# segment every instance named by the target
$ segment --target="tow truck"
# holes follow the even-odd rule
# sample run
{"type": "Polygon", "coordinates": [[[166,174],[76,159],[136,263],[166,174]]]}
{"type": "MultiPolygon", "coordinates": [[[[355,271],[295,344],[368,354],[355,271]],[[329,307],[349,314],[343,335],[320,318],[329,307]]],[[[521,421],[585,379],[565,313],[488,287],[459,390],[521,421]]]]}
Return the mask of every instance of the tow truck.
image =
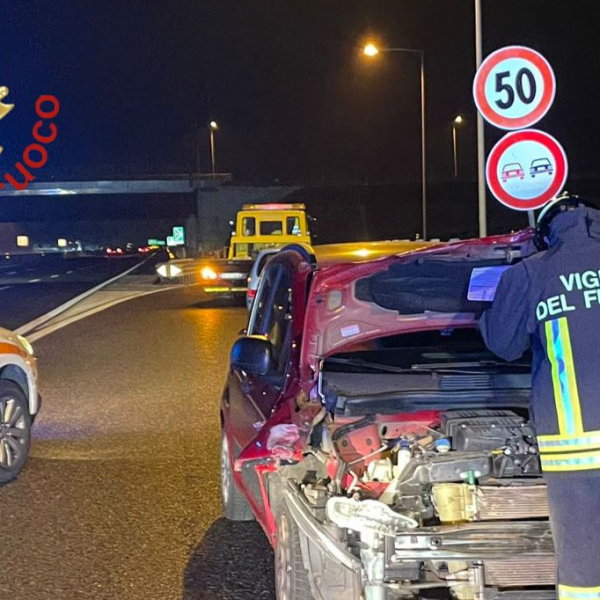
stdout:
{"type": "Polygon", "coordinates": [[[178,259],[157,265],[156,272],[162,283],[199,283],[206,294],[245,296],[247,289],[247,278],[254,260],[260,251],[266,248],[278,248],[293,243],[310,248],[311,240],[309,224],[312,220],[306,213],[306,206],[302,203],[272,203],[268,204],[245,204],[237,214],[235,229],[231,235],[227,258],[203,257],[196,259],[178,259]]]}

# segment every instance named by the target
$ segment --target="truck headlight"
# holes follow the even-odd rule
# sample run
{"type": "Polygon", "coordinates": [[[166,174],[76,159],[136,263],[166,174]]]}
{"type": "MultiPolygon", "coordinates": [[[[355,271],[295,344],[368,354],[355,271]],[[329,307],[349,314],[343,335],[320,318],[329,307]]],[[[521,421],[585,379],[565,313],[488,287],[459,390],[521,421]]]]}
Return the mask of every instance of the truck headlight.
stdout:
{"type": "Polygon", "coordinates": [[[201,267],[200,274],[203,280],[204,279],[209,280],[213,280],[217,279],[217,273],[211,267],[207,266],[206,266],[202,268],[201,267]]]}

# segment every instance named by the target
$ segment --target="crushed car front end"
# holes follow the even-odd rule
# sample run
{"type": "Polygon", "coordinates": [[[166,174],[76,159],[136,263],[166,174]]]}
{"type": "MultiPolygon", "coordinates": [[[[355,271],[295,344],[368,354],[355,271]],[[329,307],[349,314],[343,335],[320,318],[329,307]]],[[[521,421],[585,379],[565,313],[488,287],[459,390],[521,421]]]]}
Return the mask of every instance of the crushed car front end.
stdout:
{"type": "Polygon", "coordinates": [[[529,417],[530,365],[528,357],[516,364],[500,362],[486,350],[475,325],[489,298],[489,289],[506,267],[532,251],[527,234],[464,243],[366,265],[337,266],[316,274],[310,295],[303,345],[303,367],[319,381],[313,392],[325,409],[313,419],[299,463],[280,463],[274,487],[283,490],[286,508],[298,527],[304,567],[308,570],[312,597],[322,600],[365,599],[555,600],[555,558],[548,516],[548,503],[535,434],[529,417]]]}

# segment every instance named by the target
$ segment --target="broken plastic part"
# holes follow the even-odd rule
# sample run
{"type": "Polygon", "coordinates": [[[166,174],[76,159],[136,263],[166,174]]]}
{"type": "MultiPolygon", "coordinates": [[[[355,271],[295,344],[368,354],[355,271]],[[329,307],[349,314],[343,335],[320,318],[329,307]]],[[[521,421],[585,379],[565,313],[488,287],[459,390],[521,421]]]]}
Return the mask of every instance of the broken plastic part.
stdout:
{"type": "Polygon", "coordinates": [[[343,497],[331,497],[326,504],[326,514],[330,520],[340,527],[353,530],[362,533],[377,533],[385,535],[393,535],[400,530],[417,527],[418,523],[415,519],[393,511],[390,507],[377,500],[366,500],[360,501],[343,497]]]}

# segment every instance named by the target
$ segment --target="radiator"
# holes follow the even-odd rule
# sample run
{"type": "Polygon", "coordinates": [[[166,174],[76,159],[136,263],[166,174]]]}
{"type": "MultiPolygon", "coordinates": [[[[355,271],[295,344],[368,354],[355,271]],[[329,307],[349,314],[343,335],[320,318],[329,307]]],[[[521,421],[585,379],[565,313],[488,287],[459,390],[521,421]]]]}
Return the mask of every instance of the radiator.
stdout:
{"type": "Polygon", "coordinates": [[[514,485],[512,486],[478,486],[475,493],[476,515],[476,520],[494,520],[529,519],[549,516],[549,508],[546,489],[546,485],[514,485]]]}
{"type": "Polygon", "coordinates": [[[553,555],[531,555],[514,558],[484,560],[484,572],[486,585],[502,588],[537,586],[547,586],[554,585],[556,581],[556,563],[553,555]]]}

